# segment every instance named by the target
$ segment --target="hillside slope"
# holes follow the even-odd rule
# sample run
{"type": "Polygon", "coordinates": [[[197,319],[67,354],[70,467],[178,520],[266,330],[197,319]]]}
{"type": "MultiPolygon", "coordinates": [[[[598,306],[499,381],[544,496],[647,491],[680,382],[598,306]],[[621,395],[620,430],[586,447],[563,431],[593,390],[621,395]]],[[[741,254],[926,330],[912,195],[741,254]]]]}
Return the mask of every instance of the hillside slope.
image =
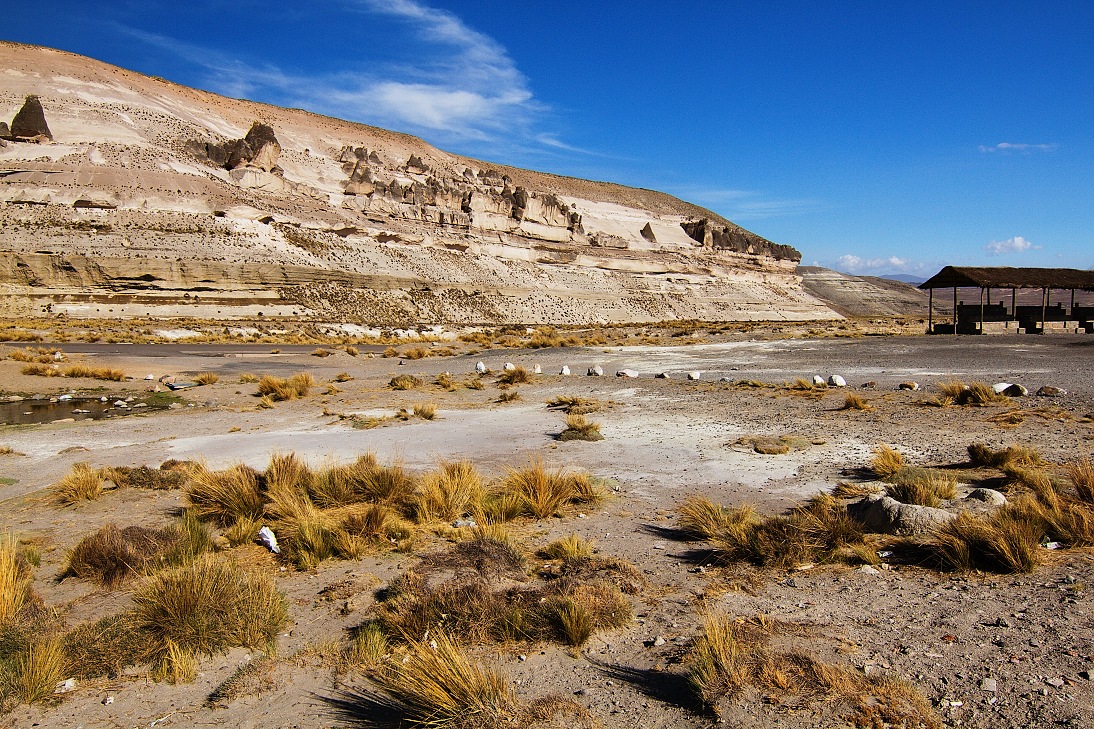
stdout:
{"type": "Polygon", "coordinates": [[[795,272],[798,251],[772,243],[701,208],[661,193],[522,170],[445,153],[412,136],[308,113],[217,96],[57,50],[0,42],[0,120],[21,123],[0,130],[0,226],[0,287],[8,314],[64,313],[70,316],[188,315],[215,318],[291,316],[364,321],[375,324],[432,323],[580,323],[672,320],[797,320],[838,318],[838,314],[804,291],[795,272]]]}

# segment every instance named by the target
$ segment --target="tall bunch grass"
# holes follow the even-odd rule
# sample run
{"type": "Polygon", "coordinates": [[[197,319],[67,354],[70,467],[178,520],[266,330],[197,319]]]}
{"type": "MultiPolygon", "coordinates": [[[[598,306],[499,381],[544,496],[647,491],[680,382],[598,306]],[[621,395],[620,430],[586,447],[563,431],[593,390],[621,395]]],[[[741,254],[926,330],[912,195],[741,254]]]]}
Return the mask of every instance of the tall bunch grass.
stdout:
{"type": "Polygon", "coordinates": [[[55,504],[65,506],[72,506],[84,501],[98,500],[104,492],[105,479],[103,471],[92,468],[88,463],[81,462],[74,465],[71,471],[50,488],[50,499],[55,504]]]}

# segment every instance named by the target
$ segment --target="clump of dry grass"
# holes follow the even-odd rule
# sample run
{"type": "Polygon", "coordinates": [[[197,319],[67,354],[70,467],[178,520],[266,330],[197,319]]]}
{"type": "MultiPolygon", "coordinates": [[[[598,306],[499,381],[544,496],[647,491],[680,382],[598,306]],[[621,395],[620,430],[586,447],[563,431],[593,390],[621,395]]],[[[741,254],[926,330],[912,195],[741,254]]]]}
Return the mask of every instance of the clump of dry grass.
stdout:
{"type": "Polygon", "coordinates": [[[401,356],[406,359],[413,360],[419,360],[429,356],[429,349],[423,346],[419,345],[404,350],[401,356]]]}
{"type": "Polygon", "coordinates": [[[239,376],[239,384],[251,384],[259,382],[259,377],[252,373],[244,373],[239,376]]]}
{"type": "Polygon", "coordinates": [[[309,373],[304,372],[293,375],[288,378],[282,378],[269,375],[265,375],[258,381],[258,394],[273,401],[289,401],[307,396],[316,384],[314,377],[309,373]]]}
{"type": "Polygon", "coordinates": [[[436,419],[437,407],[435,403],[416,403],[413,407],[412,412],[415,417],[428,420],[436,419]]]}
{"type": "Polygon", "coordinates": [[[749,505],[712,514],[705,505],[692,510],[704,518],[694,527],[718,529],[707,539],[723,559],[730,561],[747,561],[763,567],[785,568],[807,563],[845,561],[854,555],[848,555],[854,546],[863,544],[864,535],[861,524],[850,517],[845,506],[829,494],[818,494],[808,501],[793,508],[787,514],[760,518],[749,505]]]}
{"type": "Polygon", "coordinates": [[[976,568],[1009,573],[1018,572],[1032,572],[1040,562],[1039,552],[1043,531],[1040,521],[1024,506],[1009,504],[984,517],[964,512],[940,527],[934,536],[933,547],[943,569],[966,571],[976,568]]]}
{"type": "Polygon", "coordinates": [[[1089,457],[1084,457],[1066,464],[1065,471],[1076,490],[1078,497],[1088,504],[1094,504],[1094,464],[1089,457]]]}
{"type": "Polygon", "coordinates": [[[217,383],[219,380],[219,375],[213,372],[201,372],[194,377],[194,381],[199,385],[211,385],[217,383]]]}
{"type": "Polygon", "coordinates": [[[889,477],[885,488],[887,495],[903,503],[927,506],[938,508],[943,500],[953,499],[956,494],[956,477],[952,474],[937,469],[905,467],[889,477]]]}
{"type": "Polygon", "coordinates": [[[882,444],[877,447],[873,458],[870,464],[871,469],[875,475],[882,479],[890,478],[907,466],[903,455],[886,445],[882,444]]]}
{"type": "Polygon", "coordinates": [[[151,659],[176,663],[185,662],[186,655],[211,654],[236,646],[271,651],[276,642],[276,636],[288,619],[285,601],[269,577],[244,570],[232,561],[216,555],[204,555],[187,565],[158,574],[136,591],[133,598],[136,628],[149,638],[151,659]]]}
{"type": "Polygon", "coordinates": [[[263,515],[264,499],[260,489],[258,472],[240,463],[226,471],[212,471],[200,463],[190,469],[190,483],[186,493],[190,506],[199,518],[213,521],[222,526],[228,527],[241,518],[258,519],[263,515]]]}
{"type": "Polygon", "coordinates": [[[103,367],[93,367],[86,365],[74,364],[62,369],[63,376],[71,378],[84,378],[108,381],[122,381],[126,379],[126,374],[121,370],[115,368],[103,367]]]}
{"type": "Polygon", "coordinates": [[[968,446],[969,461],[973,466],[1004,469],[1008,467],[1032,467],[1040,465],[1043,461],[1041,457],[1034,448],[1016,445],[1009,446],[1004,449],[996,451],[983,444],[975,443],[968,446]]]}
{"type": "Polygon", "coordinates": [[[498,376],[497,381],[499,385],[515,385],[532,383],[534,380],[534,375],[521,365],[517,365],[512,369],[503,372],[498,376]]]}
{"type": "Polygon", "coordinates": [[[105,479],[102,471],[93,468],[87,463],[81,462],[75,464],[70,472],[59,481],[50,487],[50,500],[55,504],[65,506],[72,506],[84,501],[96,500],[101,497],[104,491],[105,479]]]}
{"type": "Polygon", "coordinates": [[[883,489],[876,484],[864,484],[845,482],[838,482],[836,486],[832,489],[832,496],[838,499],[849,499],[875,495],[881,492],[883,489]]]}
{"type": "Polygon", "coordinates": [[[158,529],[136,526],[131,526],[121,529],[110,523],[83,539],[70,554],[66,574],[96,581],[106,587],[115,588],[128,578],[170,565],[182,563],[211,548],[211,538],[203,526],[191,517],[189,523],[185,517],[180,524],[158,529]]]}
{"type": "Polygon", "coordinates": [[[423,383],[421,379],[412,375],[403,374],[392,378],[389,382],[389,387],[394,390],[399,391],[411,390],[420,387],[423,383]]]}
{"type": "Polygon", "coordinates": [[[908,683],[888,678],[867,676],[851,668],[823,662],[800,648],[790,652],[776,651],[769,645],[771,636],[777,632],[801,629],[777,623],[762,615],[751,619],[733,618],[721,612],[711,612],[702,617],[702,633],[693,643],[689,658],[688,682],[698,698],[717,714],[721,700],[753,687],[777,702],[782,695],[824,697],[826,702],[836,702],[852,709],[852,714],[837,722],[833,716],[832,725],[850,722],[853,726],[899,726],[941,729],[942,724],[931,708],[929,701],[908,683]]]}
{"type": "Polygon", "coordinates": [[[967,385],[963,382],[958,380],[940,382],[938,386],[941,393],[942,402],[950,402],[962,406],[984,406],[1006,401],[1007,397],[995,393],[991,386],[981,381],[975,381],[967,385]]]}
{"type": "Polygon", "coordinates": [[[518,702],[505,678],[492,670],[473,663],[444,630],[436,632],[430,640],[408,640],[404,660],[392,663],[375,677],[379,686],[399,704],[407,721],[413,726],[447,728],[500,726],[512,723],[518,712],[518,702]]]}
{"type": "Polygon", "coordinates": [[[333,379],[336,382],[342,383],[353,380],[355,378],[347,372],[343,371],[335,375],[333,379]]]}
{"type": "Polygon", "coordinates": [[[576,534],[572,533],[547,545],[543,550],[543,554],[550,559],[578,559],[592,556],[594,551],[594,543],[576,534]]]}
{"type": "Polygon", "coordinates": [[[57,683],[65,679],[69,667],[61,637],[54,636],[39,638],[33,641],[15,657],[13,675],[10,680],[13,685],[15,695],[24,703],[31,704],[47,700],[52,697],[57,683]]]}
{"type": "Polygon", "coordinates": [[[500,393],[496,401],[499,403],[508,403],[520,401],[522,398],[518,390],[507,390],[500,393]]]}
{"type": "Polygon", "coordinates": [[[867,399],[855,393],[847,393],[843,404],[840,409],[843,410],[869,411],[874,409],[867,399]]]}
{"type": "Polygon", "coordinates": [[[556,410],[560,410],[568,414],[588,414],[596,411],[600,409],[601,403],[594,398],[587,398],[571,395],[557,396],[546,402],[548,409],[556,410]]]}
{"type": "Polygon", "coordinates": [[[685,537],[697,540],[707,540],[745,523],[749,523],[755,521],[755,513],[750,506],[731,509],[715,503],[707,498],[691,495],[686,498],[679,511],[678,527],[685,537]]]}
{"type": "Polygon", "coordinates": [[[581,440],[586,441],[596,441],[605,440],[600,431],[600,424],[589,420],[583,415],[571,412],[566,416],[566,427],[556,438],[561,441],[581,440]]]}
{"type": "Polygon", "coordinates": [[[569,473],[559,470],[552,471],[546,468],[542,461],[534,461],[525,468],[511,470],[501,485],[500,490],[493,495],[493,499],[504,501],[507,496],[513,496],[519,513],[542,519],[554,515],[570,505],[595,505],[604,497],[586,473],[569,473]]]}
{"type": "Polygon", "coordinates": [[[313,356],[321,358],[325,358],[330,356],[334,353],[324,348],[318,348],[309,353],[313,356]]]}
{"type": "Polygon", "coordinates": [[[420,523],[428,523],[436,521],[451,521],[465,515],[479,510],[485,493],[481,477],[472,464],[466,461],[442,463],[438,469],[425,475],[421,480],[413,505],[414,518],[420,523]]]}
{"type": "Polygon", "coordinates": [[[25,561],[20,558],[15,537],[11,533],[0,534],[0,627],[15,619],[25,607],[34,601],[31,571],[25,561]]]}

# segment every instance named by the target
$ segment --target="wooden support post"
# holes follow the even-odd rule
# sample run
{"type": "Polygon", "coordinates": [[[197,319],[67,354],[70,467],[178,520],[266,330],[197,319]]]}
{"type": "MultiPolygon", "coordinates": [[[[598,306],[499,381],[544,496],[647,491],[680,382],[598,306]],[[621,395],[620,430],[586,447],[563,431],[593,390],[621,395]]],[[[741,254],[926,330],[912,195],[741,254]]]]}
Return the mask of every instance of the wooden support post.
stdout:
{"type": "Polygon", "coordinates": [[[933,287],[929,291],[929,304],[928,323],[928,327],[927,334],[933,334],[933,287]]]}
{"type": "Polygon", "coordinates": [[[980,295],[980,318],[979,316],[980,324],[980,333],[983,334],[985,329],[983,329],[985,314],[985,289],[981,286],[980,295]]]}
{"type": "Polygon", "coordinates": [[[1042,329],[1041,333],[1045,334],[1045,327],[1049,295],[1047,287],[1043,287],[1042,308],[1042,315],[1041,319],[1042,329]]]}
{"type": "Polygon", "coordinates": [[[1014,320],[1016,316],[1016,288],[1012,286],[1012,302],[1010,318],[1014,320]]]}
{"type": "Polygon", "coordinates": [[[957,286],[955,285],[953,289],[953,335],[956,336],[958,327],[958,309],[957,286]]]}

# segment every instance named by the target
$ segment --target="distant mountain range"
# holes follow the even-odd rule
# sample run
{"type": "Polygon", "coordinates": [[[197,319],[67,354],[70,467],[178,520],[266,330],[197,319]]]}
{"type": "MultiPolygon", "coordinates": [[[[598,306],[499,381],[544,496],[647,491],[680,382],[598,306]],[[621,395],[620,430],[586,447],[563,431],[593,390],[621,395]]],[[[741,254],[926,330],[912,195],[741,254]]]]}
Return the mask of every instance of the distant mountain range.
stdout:
{"type": "Polygon", "coordinates": [[[928,279],[920,276],[916,276],[908,274],[882,274],[875,277],[897,281],[913,285],[919,285],[928,279]]]}

